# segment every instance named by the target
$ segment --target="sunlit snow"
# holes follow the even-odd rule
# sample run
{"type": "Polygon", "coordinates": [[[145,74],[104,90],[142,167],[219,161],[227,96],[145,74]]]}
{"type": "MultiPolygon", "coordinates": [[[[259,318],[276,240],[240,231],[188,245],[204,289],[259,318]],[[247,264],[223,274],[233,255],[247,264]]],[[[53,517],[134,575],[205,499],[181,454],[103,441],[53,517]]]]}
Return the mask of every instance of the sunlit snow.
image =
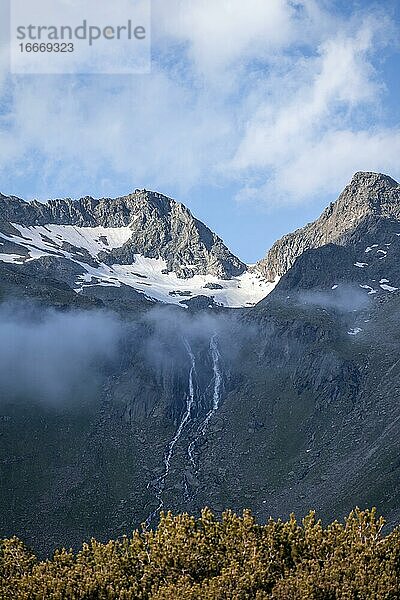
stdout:
{"type": "Polygon", "coordinates": [[[380,287],[385,290],[388,291],[393,292],[398,290],[400,288],[395,287],[385,284],[381,284],[380,287]]]}
{"type": "Polygon", "coordinates": [[[351,328],[347,333],[350,335],[356,335],[362,331],[362,329],[358,327],[354,328],[351,328]]]}
{"type": "Polygon", "coordinates": [[[373,289],[371,286],[367,285],[361,285],[360,283],[360,286],[361,288],[371,290],[367,293],[372,294],[378,293],[377,292],[377,290],[373,289]]]}
{"type": "Polygon", "coordinates": [[[261,300],[273,290],[278,281],[268,283],[257,270],[246,272],[240,276],[226,280],[210,275],[196,275],[189,279],[181,279],[173,272],[167,272],[167,265],[163,259],[149,258],[136,254],[134,263],[125,265],[116,264],[109,266],[101,262],[94,266],[87,264],[84,255],[80,256],[79,251],[87,251],[93,259],[97,259],[99,253],[123,246],[130,239],[132,232],[129,227],[112,228],[98,227],[81,227],[49,224],[45,226],[26,227],[18,224],[12,224],[20,235],[7,235],[0,232],[0,238],[24,247],[28,251],[28,256],[19,256],[15,254],[0,254],[0,261],[17,264],[48,256],[66,258],[81,266],[82,272],[75,284],[75,290],[78,294],[85,288],[99,285],[119,287],[124,284],[133,288],[150,299],[179,305],[183,300],[200,295],[213,298],[216,303],[225,306],[235,308],[246,306],[252,306],[261,300]],[[219,289],[210,289],[206,284],[217,284],[219,289]],[[64,244],[70,244],[73,248],[64,244]]]}

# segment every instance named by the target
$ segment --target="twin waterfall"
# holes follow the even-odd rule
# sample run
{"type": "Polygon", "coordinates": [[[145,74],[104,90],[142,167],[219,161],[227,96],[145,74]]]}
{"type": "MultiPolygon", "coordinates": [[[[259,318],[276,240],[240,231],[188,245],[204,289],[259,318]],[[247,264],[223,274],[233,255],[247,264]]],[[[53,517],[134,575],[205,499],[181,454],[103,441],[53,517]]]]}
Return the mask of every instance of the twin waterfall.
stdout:
{"type": "MultiPolygon", "coordinates": [[[[190,365],[188,381],[188,391],[186,395],[186,404],[184,412],[173,437],[166,447],[163,459],[163,472],[155,481],[148,483],[147,489],[153,489],[158,504],[154,511],[147,518],[146,525],[150,526],[152,521],[164,507],[163,494],[177,445],[188,426],[194,426],[194,432],[186,453],[189,464],[197,474],[197,465],[195,457],[195,450],[200,437],[205,435],[210,421],[219,408],[223,381],[221,369],[221,358],[218,346],[217,334],[215,334],[210,338],[209,348],[213,377],[204,394],[206,403],[208,399],[209,408],[204,418],[200,418],[202,394],[198,386],[198,376],[196,370],[196,358],[188,340],[184,338],[183,342],[190,361],[190,365]]],[[[185,482],[185,491],[188,496],[187,486],[185,482]]]]}
{"type": "Polygon", "coordinates": [[[222,383],[222,376],[220,362],[220,355],[217,343],[217,337],[215,333],[211,338],[209,348],[212,361],[213,369],[212,392],[212,405],[205,417],[198,427],[195,437],[189,445],[188,450],[188,457],[190,462],[197,472],[197,467],[194,455],[196,444],[200,436],[205,434],[210,420],[219,407],[222,383]]]}

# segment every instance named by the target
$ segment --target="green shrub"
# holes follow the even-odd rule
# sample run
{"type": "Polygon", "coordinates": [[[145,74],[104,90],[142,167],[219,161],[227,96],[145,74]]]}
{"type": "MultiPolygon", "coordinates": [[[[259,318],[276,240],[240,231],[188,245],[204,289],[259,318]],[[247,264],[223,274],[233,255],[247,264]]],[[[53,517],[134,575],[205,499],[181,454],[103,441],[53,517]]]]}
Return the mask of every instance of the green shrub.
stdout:
{"type": "Polygon", "coordinates": [[[199,519],[186,515],[162,514],[156,531],[143,530],[103,545],[93,540],[76,554],[64,550],[56,551],[52,559],[41,562],[16,538],[2,540],[0,544],[0,596],[2,600],[194,600],[291,600],[364,600],[388,600],[400,598],[400,530],[396,529],[386,536],[382,536],[383,518],[377,518],[375,510],[354,510],[343,524],[336,521],[324,528],[312,512],[299,524],[293,514],[287,522],[270,520],[264,525],[258,525],[248,510],[241,517],[227,510],[219,520],[206,508],[199,519]]]}

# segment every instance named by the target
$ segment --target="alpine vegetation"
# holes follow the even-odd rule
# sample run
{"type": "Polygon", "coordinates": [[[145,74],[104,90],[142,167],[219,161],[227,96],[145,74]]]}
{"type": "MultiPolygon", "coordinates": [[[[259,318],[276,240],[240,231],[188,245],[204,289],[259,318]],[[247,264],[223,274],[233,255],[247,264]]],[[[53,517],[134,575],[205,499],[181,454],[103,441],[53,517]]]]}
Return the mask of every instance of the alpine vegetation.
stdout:
{"type": "Polygon", "coordinates": [[[170,600],[174,599],[211,600],[226,598],[233,600],[337,599],[342,600],[361,598],[378,600],[396,598],[400,592],[399,582],[400,534],[399,528],[383,535],[384,520],[376,516],[375,510],[353,510],[342,524],[336,521],[324,527],[312,511],[299,523],[292,514],[287,521],[271,520],[260,526],[248,510],[239,516],[230,511],[225,512],[219,520],[206,508],[198,519],[183,513],[173,517],[171,513],[161,515],[160,523],[153,532],[145,528],[130,535],[102,544],[93,539],[76,553],[62,549],[57,550],[51,560],[40,562],[17,537],[0,541],[0,584],[4,598],[24,600],[45,598],[79,600],[83,599],[170,600]]]}

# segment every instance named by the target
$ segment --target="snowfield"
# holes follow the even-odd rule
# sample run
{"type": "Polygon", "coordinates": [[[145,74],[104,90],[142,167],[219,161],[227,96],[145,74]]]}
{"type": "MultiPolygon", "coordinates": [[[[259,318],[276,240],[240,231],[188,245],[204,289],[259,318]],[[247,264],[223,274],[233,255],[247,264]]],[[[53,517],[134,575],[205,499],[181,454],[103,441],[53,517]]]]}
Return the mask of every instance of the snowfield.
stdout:
{"type": "Polygon", "coordinates": [[[254,270],[228,280],[219,279],[211,275],[196,275],[189,279],[181,279],[173,272],[167,272],[167,265],[163,259],[146,258],[136,253],[134,263],[125,265],[116,264],[109,266],[98,260],[99,253],[121,247],[130,239],[132,232],[129,227],[112,228],[67,226],[50,224],[45,226],[27,227],[13,223],[13,227],[18,231],[18,235],[6,235],[0,232],[0,261],[9,263],[22,264],[46,256],[54,256],[68,259],[82,267],[82,275],[78,276],[74,288],[76,293],[81,293],[84,288],[95,286],[108,286],[119,287],[124,283],[152,300],[173,304],[180,304],[183,300],[200,295],[209,297],[222,306],[236,308],[255,305],[273,290],[278,281],[271,283],[267,282],[258,271],[254,270]],[[24,248],[27,256],[1,253],[1,246],[6,242],[11,242],[24,248]],[[97,262],[96,267],[88,264],[82,251],[87,252],[97,262]],[[210,289],[206,284],[213,284],[218,289],[210,289]]]}

